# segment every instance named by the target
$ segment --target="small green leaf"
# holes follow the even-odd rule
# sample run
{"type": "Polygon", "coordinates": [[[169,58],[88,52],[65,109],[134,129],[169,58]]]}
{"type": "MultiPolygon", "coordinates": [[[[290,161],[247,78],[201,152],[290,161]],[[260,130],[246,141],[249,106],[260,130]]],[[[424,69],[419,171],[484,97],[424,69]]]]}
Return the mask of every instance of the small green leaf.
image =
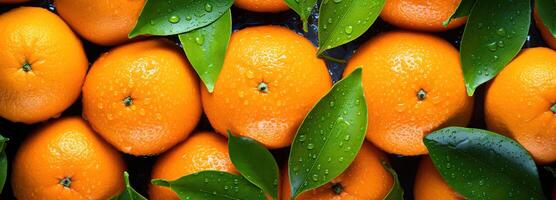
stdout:
{"type": "Polygon", "coordinates": [[[129,33],[129,37],[132,38],[141,35],[174,35],[194,30],[208,25],[220,18],[233,4],[233,0],[205,0],[201,1],[197,0],[174,0],[170,1],[156,0],[147,0],[142,10],[138,20],[133,30],[129,33]]]}
{"type": "Polygon", "coordinates": [[[241,176],[219,171],[204,171],[184,176],[174,181],[170,181],[162,179],[153,179],[151,182],[156,185],[167,187],[170,187],[173,191],[177,193],[178,197],[183,200],[187,199],[190,200],[203,200],[207,199],[216,200],[228,200],[249,199],[266,200],[265,194],[261,190],[241,176]]]}
{"type": "Polygon", "coordinates": [[[461,61],[468,95],[472,95],[478,86],[488,81],[498,74],[519,52],[524,44],[529,31],[531,12],[530,0],[515,0],[510,3],[506,0],[485,0],[483,1],[477,1],[470,14],[466,25],[461,43],[461,61]]]}
{"type": "Polygon", "coordinates": [[[308,30],[308,19],[311,14],[311,13],[317,2],[317,0],[285,0],[286,4],[298,14],[303,23],[303,29],[306,33],[308,30]]]}
{"type": "Polygon", "coordinates": [[[221,70],[230,38],[232,29],[232,20],[231,11],[229,10],[217,20],[207,26],[185,33],[179,35],[179,39],[187,56],[189,61],[207,88],[209,92],[213,92],[215,83],[221,70]]]}
{"type": "Polygon", "coordinates": [[[124,171],[124,176],[123,174],[125,185],[125,189],[120,194],[116,196],[111,198],[111,200],[148,200],[132,188],[129,182],[129,175],[127,171],[124,171]]]}
{"type": "Polygon", "coordinates": [[[455,189],[460,194],[469,199],[544,199],[542,190],[536,166],[533,160],[526,150],[516,142],[502,135],[483,130],[457,127],[449,127],[434,132],[428,135],[424,138],[424,142],[428,149],[433,162],[435,166],[451,188],[455,189]]]}
{"type": "Polygon", "coordinates": [[[541,20],[547,28],[552,34],[553,37],[556,37],[556,1],[552,0],[535,0],[537,12],[541,20]]]}
{"type": "Polygon", "coordinates": [[[320,7],[318,25],[318,39],[319,47],[317,55],[320,55],[327,50],[347,43],[357,38],[367,31],[378,17],[385,3],[385,0],[324,0],[320,7]]]}
{"type": "Polygon", "coordinates": [[[367,126],[367,109],[363,92],[361,80],[361,73],[362,69],[358,68],[348,76],[337,83],[333,87],[315,106],[309,113],[302,123],[296,135],[291,148],[288,164],[288,171],[290,179],[292,200],[303,192],[322,186],[339,175],[349,166],[356,156],[363,143],[367,126]]]}
{"type": "Polygon", "coordinates": [[[7,155],[5,151],[5,149],[7,145],[7,141],[9,141],[9,139],[4,137],[1,134],[0,137],[0,182],[0,193],[1,193],[4,187],[7,176],[8,170],[8,162],[7,155]]]}
{"type": "Polygon", "coordinates": [[[443,22],[444,27],[445,26],[448,26],[451,21],[451,20],[462,17],[468,16],[472,9],[474,5],[477,0],[461,0],[457,8],[451,16],[443,22]]]}
{"type": "Polygon", "coordinates": [[[266,192],[269,193],[272,198],[276,200],[278,199],[278,186],[279,168],[272,154],[260,143],[250,138],[238,136],[237,137],[233,135],[228,131],[228,143],[230,158],[236,168],[246,179],[266,192]]]}
{"type": "Polygon", "coordinates": [[[393,185],[391,189],[387,195],[384,199],[385,200],[404,200],[403,196],[404,194],[403,188],[401,186],[399,182],[398,176],[396,172],[387,162],[383,161],[382,163],[385,169],[391,174],[394,181],[393,185]]]}

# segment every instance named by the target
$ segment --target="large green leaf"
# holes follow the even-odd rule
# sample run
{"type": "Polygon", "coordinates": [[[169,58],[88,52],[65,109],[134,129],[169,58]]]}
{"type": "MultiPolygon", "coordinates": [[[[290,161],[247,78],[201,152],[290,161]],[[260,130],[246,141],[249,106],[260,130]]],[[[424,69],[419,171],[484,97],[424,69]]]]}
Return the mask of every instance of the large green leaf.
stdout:
{"type": "Polygon", "coordinates": [[[556,1],[552,0],[535,0],[537,12],[541,20],[547,28],[552,34],[553,37],[556,37],[556,1]]]}
{"type": "Polygon", "coordinates": [[[465,82],[468,94],[472,95],[478,86],[490,80],[502,70],[518,53],[521,49],[526,39],[530,25],[531,9],[530,0],[513,0],[511,3],[506,0],[481,0],[476,2],[468,18],[461,44],[461,59],[465,82]]]}
{"type": "Polygon", "coordinates": [[[208,199],[213,200],[237,200],[241,199],[260,200],[267,200],[262,190],[257,187],[241,176],[219,171],[204,171],[185,176],[173,181],[161,179],[153,179],[151,182],[156,185],[167,187],[170,187],[173,191],[177,193],[178,197],[183,200],[204,200],[208,199]]]}
{"type": "Polygon", "coordinates": [[[403,198],[404,193],[403,189],[400,184],[397,173],[396,172],[387,162],[383,161],[383,165],[386,170],[391,174],[394,181],[392,187],[387,195],[384,199],[385,200],[404,200],[404,196],[403,198]]]}
{"type": "Polygon", "coordinates": [[[306,33],[308,30],[308,19],[311,14],[311,13],[317,2],[317,0],[284,0],[288,6],[296,12],[300,17],[303,23],[303,29],[306,33]]]}
{"type": "Polygon", "coordinates": [[[451,21],[451,20],[462,17],[468,16],[472,9],[474,5],[477,0],[461,0],[458,6],[458,7],[450,17],[443,22],[444,27],[445,26],[448,26],[451,21]]]}
{"type": "Polygon", "coordinates": [[[236,168],[246,179],[266,192],[269,193],[272,198],[276,200],[278,199],[278,186],[279,168],[272,154],[260,143],[250,138],[239,136],[235,136],[228,132],[228,143],[230,158],[236,168]]]}
{"type": "Polygon", "coordinates": [[[363,92],[361,80],[361,70],[359,67],[347,77],[336,84],[316,105],[309,113],[298,130],[291,148],[288,164],[288,171],[290,179],[292,199],[302,193],[309,190],[316,188],[325,184],[342,173],[351,163],[354,159],[362,145],[364,139],[367,126],[367,109],[363,92]]]}
{"type": "Polygon", "coordinates": [[[357,38],[367,31],[378,17],[385,3],[385,0],[324,0],[320,7],[318,25],[318,45],[319,43],[318,55],[321,55],[324,51],[347,43],[357,38]]]}
{"type": "Polygon", "coordinates": [[[214,86],[222,67],[230,38],[232,29],[232,20],[231,11],[229,10],[217,20],[207,26],[185,33],[179,35],[180,41],[187,56],[189,61],[205,85],[209,92],[214,91],[214,86]]]}
{"type": "Polygon", "coordinates": [[[147,200],[147,199],[133,189],[130,184],[129,179],[129,175],[127,171],[125,171],[123,177],[124,177],[125,187],[124,191],[123,191],[118,195],[110,199],[113,200],[147,200]]]}
{"type": "Polygon", "coordinates": [[[230,8],[234,0],[152,0],[147,0],[142,10],[138,20],[133,30],[129,33],[129,37],[132,38],[141,35],[174,35],[186,32],[206,26],[217,20],[221,16],[230,8]]]}
{"type": "Polygon", "coordinates": [[[536,166],[532,158],[524,148],[516,142],[504,136],[484,130],[458,127],[449,127],[434,132],[428,135],[424,138],[424,142],[428,149],[433,162],[437,169],[448,184],[460,194],[469,199],[543,199],[544,198],[536,166]]]}

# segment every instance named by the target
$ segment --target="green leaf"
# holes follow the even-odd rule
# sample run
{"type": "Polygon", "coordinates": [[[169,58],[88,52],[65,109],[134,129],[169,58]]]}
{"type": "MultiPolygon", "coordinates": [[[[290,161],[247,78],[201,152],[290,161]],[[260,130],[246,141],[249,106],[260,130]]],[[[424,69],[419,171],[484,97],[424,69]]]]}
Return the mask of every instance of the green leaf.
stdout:
{"type": "Polygon", "coordinates": [[[266,198],[261,190],[241,176],[219,171],[203,171],[197,173],[184,176],[174,181],[170,181],[162,179],[153,179],[151,182],[156,185],[167,187],[169,187],[177,194],[180,199],[197,200],[203,200],[207,199],[216,200],[228,200],[249,199],[266,200],[266,198]]]}
{"type": "Polygon", "coordinates": [[[324,0],[320,7],[318,25],[318,39],[319,47],[317,55],[321,55],[326,50],[345,44],[357,38],[367,31],[378,17],[385,3],[385,0],[324,0]]]}
{"type": "Polygon", "coordinates": [[[286,4],[299,15],[303,23],[303,29],[306,33],[308,30],[308,19],[311,14],[312,11],[317,2],[317,0],[285,0],[286,4]]]}
{"type": "Polygon", "coordinates": [[[556,37],[556,1],[552,0],[535,0],[537,12],[541,20],[547,28],[552,34],[553,37],[556,37]]]}
{"type": "Polygon", "coordinates": [[[465,82],[468,94],[472,95],[477,87],[493,78],[498,73],[516,56],[521,49],[525,41],[528,34],[530,24],[531,8],[529,0],[515,0],[510,3],[506,0],[486,0],[482,1],[477,1],[470,14],[465,28],[461,45],[461,59],[465,82]]]}
{"type": "Polygon", "coordinates": [[[173,35],[191,31],[208,25],[220,18],[233,4],[233,0],[205,0],[201,1],[197,0],[174,0],[170,1],[158,0],[147,0],[142,10],[138,20],[133,30],[129,33],[129,37],[132,38],[141,35],[173,35]]]}
{"type": "Polygon", "coordinates": [[[401,186],[399,182],[398,176],[396,172],[387,162],[383,161],[382,163],[385,169],[391,174],[394,181],[393,185],[391,189],[387,195],[384,199],[385,200],[404,200],[403,196],[404,194],[403,188],[401,186]]]}
{"type": "Polygon", "coordinates": [[[451,20],[462,17],[468,16],[472,9],[474,5],[477,0],[461,0],[457,8],[451,16],[443,22],[444,27],[445,26],[448,26],[451,21],[451,20]]]}
{"type": "Polygon", "coordinates": [[[213,92],[215,83],[221,70],[230,38],[232,29],[232,20],[231,11],[229,10],[217,20],[207,26],[185,33],[179,35],[179,39],[187,56],[189,61],[207,88],[209,92],[213,92]]]}
{"type": "Polygon", "coordinates": [[[132,188],[129,182],[129,175],[127,171],[124,171],[124,176],[123,174],[125,184],[125,188],[123,192],[118,195],[114,197],[111,198],[111,200],[148,200],[132,188]]]}
{"type": "Polygon", "coordinates": [[[4,187],[7,176],[8,170],[8,162],[7,155],[5,151],[7,141],[9,141],[9,139],[4,137],[1,134],[0,137],[0,152],[1,150],[0,157],[0,193],[1,193],[4,187]]]}
{"type": "Polygon", "coordinates": [[[228,140],[230,159],[236,168],[246,179],[266,192],[269,193],[272,198],[276,200],[278,199],[278,186],[279,168],[272,154],[260,143],[250,138],[238,136],[237,137],[233,135],[228,131],[228,140]]]}
{"type": "Polygon", "coordinates": [[[435,166],[449,186],[468,199],[544,199],[542,190],[536,166],[533,160],[526,150],[516,142],[504,136],[484,130],[458,127],[449,127],[434,132],[428,135],[424,138],[424,142],[428,149],[433,162],[435,166]]]}
{"type": "Polygon", "coordinates": [[[361,80],[361,73],[362,69],[358,68],[348,76],[336,84],[315,106],[309,113],[300,126],[291,147],[288,164],[288,171],[290,179],[292,199],[304,192],[322,186],[339,175],[349,166],[356,156],[363,143],[367,126],[367,109],[363,92],[361,80]]]}

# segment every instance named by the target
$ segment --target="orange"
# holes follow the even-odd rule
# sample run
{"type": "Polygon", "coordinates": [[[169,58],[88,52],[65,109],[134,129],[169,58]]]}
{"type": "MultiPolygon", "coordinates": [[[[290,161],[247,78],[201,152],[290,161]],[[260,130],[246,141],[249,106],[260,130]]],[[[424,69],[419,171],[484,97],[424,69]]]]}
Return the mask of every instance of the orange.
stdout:
{"type": "Polygon", "coordinates": [[[437,37],[421,33],[403,32],[390,32],[378,36],[365,43],[350,60],[344,74],[346,76],[359,66],[363,68],[362,80],[368,109],[369,120],[366,138],[380,148],[387,152],[402,155],[417,155],[426,154],[427,150],[422,141],[423,137],[433,131],[448,126],[465,126],[470,119],[473,101],[472,97],[467,97],[458,51],[447,42],[437,37]]]}
{"type": "Polygon", "coordinates": [[[514,139],[522,145],[529,151],[537,163],[542,164],[548,164],[556,161],[556,82],[553,81],[556,79],[556,51],[548,48],[530,48],[522,51],[511,63],[506,66],[492,82],[486,93],[485,104],[485,119],[489,130],[505,135],[514,139]]]}
{"type": "MultiPolygon", "coordinates": [[[[152,175],[152,179],[159,179],[176,180],[183,176],[202,171],[209,170],[225,171],[231,173],[238,174],[229,157],[227,142],[225,138],[215,133],[209,132],[200,132],[193,135],[187,140],[164,154],[158,159],[153,168],[152,175]]],[[[178,196],[168,188],[150,184],[149,189],[149,195],[151,200],[169,200],[173,199],[178,200],[178,196]]]]}
{"type": "Polygon", "coordinates": [[[78,98],[88,65],[87,59],[80,41],[67,25],[56,15],[43,8],[24,7],[17,8],[0,15],[0,116],[14,122],[21,122],[29,124],[45,120],[57,116],[67,108],[78,98]]]}
{"type": "Polygon", "coordinates": [[[420,162],[417,172],[414,185],[413,191],[415,200],[463,200],[464,198],[453,190],[444,180],[440,174],[435,167],[430,157],[424,156],[420,162]]]}
{"type": "MultiPolygon", "coordinates": [[[[385,155],[370,144],[365,142],[352,164],[340,175],[328,183],[316,189],[305,192],[298,196],[297,200],[371,200],[382,200],[389,192],[394,182],[391,174],[386,170],[381,162],[386,161],[385,155]]],[[[289,180],[286,169],[284,172],[282,186],[282,200],[290,200],[290,189],[289,180]]]]}
{"type": "Polygon", "coordinates": [[[556,37],[553,36],[540,18],[537,12],[536,6],[535,5],[534,13],[534,17],[535,23],[540,32],[542,37],[548,45],[550,47],[554,49],[556,49],[556,37]]]}
{"type": "Polygon", "coordinates": [[[83,119],[75,117],[71,117],[54,121],[30,136],[20,147],[13,162],[11,178],[13,191],[16,198],[21,200],[32,199],[63,199],[74,200],[97,199],[107,199],[120,193],[123,189],[124,185],[123,181],[124,163],[119,153],[95,134],[83,119]]]}
{"type": "Polygon", "coordinates": [[[123,152],[135,155],[148,155],[159,154],[185,139],[195,127],[201,115],[201,107],[197,76],[190,67],[181,50],[173,43],[165,39],[159,39],[132,43],[116,48],[101,56],[93,65],[87,76],[83,89],[83,114],[97,132],[110,143],[123,152]]]}
{"type": "Polygon", "coordinates": [[[60,16],[78,33],[87,40],[100,45],[113,45],[122,43],[128,41],[128,33],[133,29],[143,6],[146,0],[58,0],[54,0],[54,4],[60,16]]]}
{"type": "Polygon", "coordinates": [[[255,12],[279,12],[289,10],[289,8],[287,4],[286,4],[284,0],[235,0],[235,6],[244,9],[255,12]]]}
{"type": "Polygon", "coordinates": [[[27,2],[30,0],[0,0],[0,3],[8,4],[12,4],[21,3],[27,2]]]}
{"type": "Polygon", "coordinates": [[[467,18],[460,18],[452,20],[450,24],[447,27],[443,26],[443,22],[450,17],[457,8],[461,0],[387,0],[381,14],[381,18],[385,21],[401,28],[423,31],[429,31],[433,32],[444,31],[456,28],[464,24],[467,18]]]}
{"type": "Polygon", "coordinates": [[[210,94],[204,87],[202,91],[202,101],[205,112],[210,122],[217,132],[225,135],[228,129],[233,133],[252,138],[273,149],[289,146],[298,127],[304,118],[313,106],[333,85],[324,62],[316,57],[316,48],[305,38],[286,28],[275,26],[258,26],[244,29],[233,33],[221,72],[215,85],[214,93],[210,94]]]}

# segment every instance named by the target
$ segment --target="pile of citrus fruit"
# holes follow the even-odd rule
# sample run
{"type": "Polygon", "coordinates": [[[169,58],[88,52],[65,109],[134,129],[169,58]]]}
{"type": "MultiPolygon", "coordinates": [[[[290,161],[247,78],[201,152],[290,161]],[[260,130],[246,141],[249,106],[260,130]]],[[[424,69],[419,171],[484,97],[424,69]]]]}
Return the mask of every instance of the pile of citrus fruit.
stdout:
{"type": "Polygon", "coordinates": [[[390,199],[475,199],[466,188],[487,188],[476,192],[483,199],[504,199],[497,192],[515,196],[535,194],[535,189],[520,188],[498,189],[503,182],[493,175],[476,180],[461,178],[449,170],[457,167],[464,174],[481,174],[485,171],[510,170],[523,164],[519,159],[530,160],[529,171],[521,170],[540,186],[540,194],[529,199],[556,199],[556,183],[550,172],[556,174],[556,16],[548,23],[534,6],[527,14],[533,21],[530,32],[520,27],[527,37],[515,53],[496,54],[496,49],[510,49],[512,44],[502,43],[515,31],[484,25],[480,30],[493,32],[503,38],[493,44],[484,44],[487,53],[471,55],[478,58],[494,55],[493,66],[506,57],[510,57],[497,74],[486,68],[470,72],[464,56],[465,41],[481,35],[468,35],[483,1],[447,0],[324,0],[317,4],[311,0],[198,0],[171,0],[0,0],[0,119],[1,149],[5,152],[0,160],[0,183],[5,182],[0,199],[245,199],[250,190],[237,186],[216,183],[221,190],[212,190],[210,182],[222,180],[214,177],[195,182],[193,176],[216,171],[234,177],[235,185],[254,183],[247,188],[261,193],[254,199],[345,200],[390,199]],[[493,143],[484,138],[477,143],[468,138],[451,145],[444,152],[463,150],[459,157],[475,157],[477,164],[507,158],[496,153],[500,149],[517,149],[508,156],[521,157],[499,166],[472,169],[448,156],[440,158],[429,140],[443,129],[457,126],[489,130],[502,140],[493,143]],[[233,135],[263,150],[242,153],[252,161],[239,161],[231,144],[233,135]],[[469,85],[475,71],[491,78],[476,90],[469,85]],[[335,34],[337,45],[319,52],[318,41],[335,34]],[[278,169],[268,170],[259,156],[267,151],[278,169]],[[323,19],[331,5],[337,18],[323,19]],[[293,162],[306,163],[307,159],[314,165],[300,169],[293,162]],[[360,108],[362,112],[348,112],[343,105],[360,108]],[[479,155],[480,145],[495,148],[479,155]],[[277,177],[270,180],[270,190],[264,183],[275,172],[277,177]],[[351,80],[359,80],[354,87],[347,87],[351,80]],[[362,89],[358,97],[350,98],[358,89],[362,89]],[[502,145],[502,141],[510,141],[512,145],[502,145]],[[211,81],[206,74],[217,76],[211,81]],[[305,156],[298,147],[310,153],[305,156]],[[297,174],[306,171],[307,178],[297,174]],[[467,4],[474,9],[464,11],[467,4]],[[347,145],[354,140],[355,148],[347,145]],[[219,12],[211,21],[207,18],[219,12]],[[348,12],[336,12],[348,8],[348,12]]]}

